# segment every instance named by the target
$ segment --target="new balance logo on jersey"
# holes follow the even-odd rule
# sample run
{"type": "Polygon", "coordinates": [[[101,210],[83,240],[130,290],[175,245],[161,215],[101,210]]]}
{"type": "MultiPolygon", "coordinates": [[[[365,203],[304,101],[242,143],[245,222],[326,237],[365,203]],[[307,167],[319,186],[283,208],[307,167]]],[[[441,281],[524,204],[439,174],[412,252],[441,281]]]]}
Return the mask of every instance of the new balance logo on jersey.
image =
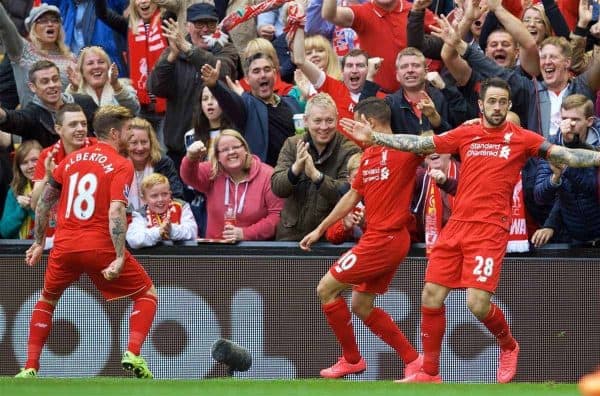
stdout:
{"type": "Polygon", "coordinates": [[[488,277],[484,276],[480,276],[477,278],[477,282],[485,283],[487,281],[488,277]]]}

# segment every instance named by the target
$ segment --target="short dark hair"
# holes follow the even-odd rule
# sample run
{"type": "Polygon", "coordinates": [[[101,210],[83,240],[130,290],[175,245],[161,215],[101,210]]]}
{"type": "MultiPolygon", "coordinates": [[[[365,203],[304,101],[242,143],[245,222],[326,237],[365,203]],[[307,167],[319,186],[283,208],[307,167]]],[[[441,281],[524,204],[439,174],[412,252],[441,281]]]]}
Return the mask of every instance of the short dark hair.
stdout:
{"type": "Polygon", "coordinates": [[[507,91],[509,95],[509,100],[511,97],[511,90],[509,84],[504,80],[498,77],[492,77],[481,82],[480,86],[479,99],[483,101],[488,89],[492,87],[503,89],[507,91]]]}
{"type": "Polygon", "coordinates": [[[74,112],[80,112],[84,113],[84,112],[81,106],[75,103],[66,103],[57,111],[55,116],[57,125],[62,125],[64,118],[65,113],[74,112]]]}
{"type": "Polygon", "coordinates": [[[51,68],[55,68],[59,74],[61,72],[60,71],[58,67],[54,62],[47,60],[39,60],[32,65],[28,73],[28,78],[31,83],[35,83],[35,73],[38,71],[47,69],[51,68]]]}
{"type": "Polygon", "coordinates": [[[134,118],[134,114],[128,108],[117,105],[106,105],[99,108],[94,115],[93,126],[96,136],[101,139],[108,137],[110,130],[113,128],[120,130],[124,123],[134,118]]]}
{"type": "Polygon", "coordinates": [[[262,52],[257,52],[247,57],[244,61],[244,69],[246,73],[248,73],[250,68],[250,66],[255,60],[260,59],[264,59],[269,60],[272,64],[274,67],[275,63],[275,62],[270,55],[267,54],[262,52]]]}
{"type": "Polygon", "coordinates": [[[391,120],[391,111],[390,107],[386,101],[380,98],[374,97],[369,97],[357,103],[357,104],[354,108],[354,113],[356,114],[363,115],[367,118],[373,118],[383,125],[390,124],[391,120]]]}
{"type": "Polygon", "coordinates": [[[344,68],[347,58],[350,57],[364,56],[367,60],[369,59],[369,55],[368,54],[365,50],[358,48],[354,48],[345,55],[342,57],[341,64],[342,69],[344,68]]]}

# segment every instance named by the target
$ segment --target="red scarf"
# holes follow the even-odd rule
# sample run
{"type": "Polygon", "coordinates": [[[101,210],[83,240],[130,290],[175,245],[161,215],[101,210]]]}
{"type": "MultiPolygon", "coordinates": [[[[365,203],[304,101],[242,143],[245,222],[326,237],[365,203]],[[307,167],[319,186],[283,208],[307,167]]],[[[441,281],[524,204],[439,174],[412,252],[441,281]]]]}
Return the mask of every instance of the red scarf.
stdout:
{"type": "Polygon", "coordinates": [[[182,215],[183,207],[181,203],[177,201],[171,201],[168,206],[168,210],[161,214],[150,211],[149,207],[146,207],[147,227],[150,228],[155,227],[159,227],[163,224],[167,222],[174,224],[180,224],[181,219],[182,215]]]}
{"type": "MultiPolygon", "coordinates": [[[[428,255],[437,239],[442,228],[443,214],[444,206],[443,208],[442,191],[433,178],[425,175],[426,183],[426,192],[423,217],[424,219],[426,254],[428,255]]],[[[450,161],[447,176],[449,178],[455,179],[459,176],[455,161],[450,161]]],[[[450,210],[452,210],[454,201],[454,196],[447,194],[448,201],[450,206],[450,210]]]]}
{"type": "Polygon", "coordinates": [[[525,252],[529,252],[529,246],[525,213],[525,208],[522,187],[522,179],[520,174],[518,181],[515,186],[511,200],[512,212],[512,220],[510,230],[509,239],[507,247],[507,253],[525,252]]]}
{"type": "Polygon", "coordinates": [[[155,103],[154,111],[157,113],[163,113],[166,108],[166,100],[164,99],[155,97],[148,92],[147,87],[147,81],[150,72],[158,60],[163,50],[168,45],[162,30],[162,22],[160,14],[160,10],[157,9],[152,17],[148,27],[148,33],[143,20],[140,19],[137,28],[137,35],[130,28],[128,32],[128,41],[130,57],[130,77],[138,97],[141,104],[146,105],[155,103]]]}

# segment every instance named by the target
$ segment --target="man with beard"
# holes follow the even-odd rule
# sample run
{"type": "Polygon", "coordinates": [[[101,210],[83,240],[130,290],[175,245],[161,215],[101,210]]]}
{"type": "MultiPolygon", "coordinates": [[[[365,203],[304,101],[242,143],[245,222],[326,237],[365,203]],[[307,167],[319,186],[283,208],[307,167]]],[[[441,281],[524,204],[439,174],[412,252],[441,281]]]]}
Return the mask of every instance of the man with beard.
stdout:
{"type": "Polygon", "coordinates": [[[23,109],[15,110],[6,110],[0,107],[0,130],[20,136],[25,140],[32,139],[38,140],[43,147],[47,147],[58,141],[59,137],[54,128],[55,124],[56,113],[65,103],[75,103],[81,106],[86,117],[88,134],[92,133],[89,127],[92,123],[94,113],[98,107],[91,97],[87,95],[62,93],[62,86],[58,67],[52,61],[42,60],[33,64],[29,72],[29,87],[34,94],[34,98],[23,109]]]}
{"type": "Polygon", "coordinates": [[[248,143],[252,152],[268,165],[275,166],[281,149],[286,139],[295,134],[293,115],[301,112],[299,104],[292,96],[280,96],[274,93],[275,73],[274,63],[270,56],[262,52],[258,52],[244,60],[247,81],[251,88],[251,92],[246,92],[238,85],[238,92],[234,91],[220,80],[213,84],[214,79],[208,77],[214,73],[220,74],[221,62],[217,61],[216,68],[206,63],[201,70],[202,76],[206,79],[207,85],[223,110],[230,118],[236,120],[241,119],[241,131],[248,143]]]}
{"type": "MultiPolygon", "coordinates": [[[[600,205],[598,205],[598,168],[574,168],[563,166],[556,166],[541,159],[537,169],[536,182],[534,193],[536,201],[540,204],[553,204],[553,208],[543,227],[533,235],[532,240],[535,246],[545,245],[553,235],[561,235],[561,241],[570,242],[576,244],[590,244],[595,246],[600,238],[600,205]]],[[[565,98],[561,106],[561,121],[559,133],[550,139],[553,143],[570,148],[588,148],[595,149],[600,146],[600,121],[594,117],[593,102],[583,95],[575,94],[565,98]]]]}
{"type": "Polygon", "coordinates": [[[506,121],[507,114],[511,106],[510,89],[506,81],[492,77],[481,84],[479,107],[484,117],[480,124],[464,125],[441,135],[427,136],[376,133],[367,125],[348,119],[341,121],[348,133],[367,144],[378,144],[423,155],[435,152],[461,155],[461,176],[451,216],[430,253],[422,296],[422,308],[421,333],[424,356],[422,369],[402,382],[442,382],[439,372],[439,359],[446,325],[444,301],[452,289],[467,289],[467,307],[497,339],[501,350],[496,380],[501,383],[510,382],[516,373],[519,347],[500,308],[490,301],[499,283],[502,263],[506,250],[511,222],[511,197],[521,169],[529,157],[540,156],[557,166],[587,167],[600,165],[600,152],[568,148],[552,144],[539,135],[506,121]]]}
{"type": "Polygon", "coordinates": [[[118,153],[127,147],[133,115],[128,109],[121,106],[107,105],[99,110],[94,119],[94,129],[98,138],[98,143],[69,155],[57,166],[45,187],[36,209],[36,217],[34,242],[26,252],[26,263],[31,266],[38,262],[43,252],[45,235],[50,209],[58,203],[57,215],[58,220],[53,247],[49,256],[41,295],[32,312],[29,331],[27,359],[25,366],[15,377],[22,378],[36,377],[41,353],[51,330],[54,310],[65,290],[85,272],[107,301],[128,297],[133,301],[129,325],[129,337],[127,349],[121,361],[123,368],[133,372],[137,378],[154,378],[140,354],[141,347],[150,329],[157,309],[157,294],[151,279],[139,263],[125,248],[125,237],[127,228],[126,211],[128,187],[134,175],[133,164],[118,153]]]}

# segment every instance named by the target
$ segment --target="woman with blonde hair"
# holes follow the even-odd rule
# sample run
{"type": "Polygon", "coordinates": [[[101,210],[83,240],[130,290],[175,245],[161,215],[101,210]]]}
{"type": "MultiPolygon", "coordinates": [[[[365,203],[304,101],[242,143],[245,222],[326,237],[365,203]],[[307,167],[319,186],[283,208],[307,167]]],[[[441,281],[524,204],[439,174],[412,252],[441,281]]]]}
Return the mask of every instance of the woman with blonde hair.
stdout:
{"type": "MultiPolygon", "coordinates": [[[[342,80],[342,75],[341,66],[338,57],[335,53],[331,43],[322,35],[306,36],[304,40],[305,56],[306,61],[313,63],[319,69],[327,75],[337,80],[342,80]]],[[[307,99],[318,92],[313,85],[300,69],[295,70],[295,80],[296,84],[289,94],[296,99],[304,112],[307,99]]]]}
{"type": "Polygon", "coordinates": [[[341,66],[338,57],[335,53],[333,48],[331,42],[321,35],[305,36],[305,49],[306,59],[314,64],[328,75],[336,79],[340,80],[342,76],[341,66]]]}
{"type": "Polygon", "coordinates": [[[108,8],[105,0],[96,0],[96,16],[114,30],[127,38],[129,59],[130,75],[133,87],[136,91],[141,107],[140,115],[151,121],[155,129],[161,124],[166,108],[166,100],[155,96],[148,90],[147,85],[148,76],[164,49],[168,47],[168,43],[162,28],[161,10],[153,0],[130,0],[126,13],[128,17],[123,16],[108,8]]]}
{"type": "Polygon", "coordinates": [[[59,70],[63,88],[68,84],[67,68],[75,63],[76,59],[70,51],[64,41],[65,35],[62,25],[61,13],[57,7],[43,3],[39,6],[32,8],[28,16],[25,20],[25,25],[29,33],[29,41],[20,35],[15,25],[8,15],[3,5],[0,3],[0,40],[4,45],[6,54],[11,61],[21,108],[25,107],[33,98],[33,93],[28,86],[28,74],[33,64],[40,60],[49,60],[56,64],[59,70]]]}
{"type": "Polygon", "coordinates": [[[189,147],[181,165],[180,173],[183,181],[197,190],[205,194],[207,198],[207,212],[208,216],[206,237],[230,241],[251,240],[273,240],[283,204],[283,200],[275,196],[271,190],[271,177],[273,169],[251,153],[248,144],[239,132],[231,129],[224,129],[214,140],[208,151],[202,141],[196,141],[189,147]]]}
{"type": "Polygon", "coordinates": [[[183,199],[183,185],[179,176],[176,168],[171,158],[162,153],[159,142],[153,127],[148,121],[142,118],[134,118],[131,123],[131,134],[128,140],[128,150],[127,154],[134,167],[134,177],[130,188],[129,199],[129,209],[136,210],[143,206],[141,195],[141,183],[144,178],[153,173],[158,173],[162,174],[168,178],[173,197],[183,199]]]}
{"type": "Polygon", "coordinates": [[[95,102],[99,106],[111,104],[114,105],[121,105],[129,109],[135,114],[139,113],[140,105],[135,91],[127,80],[118,78],[119,72],[116,63],[110,61],[110,58],[103,48],[96,46],[85,47],[80,53],[76,68],[70,67],[67,69],[70,84],[67,88],[67,92],[74,93],[81,93],[89,95],[95,102]]]}

